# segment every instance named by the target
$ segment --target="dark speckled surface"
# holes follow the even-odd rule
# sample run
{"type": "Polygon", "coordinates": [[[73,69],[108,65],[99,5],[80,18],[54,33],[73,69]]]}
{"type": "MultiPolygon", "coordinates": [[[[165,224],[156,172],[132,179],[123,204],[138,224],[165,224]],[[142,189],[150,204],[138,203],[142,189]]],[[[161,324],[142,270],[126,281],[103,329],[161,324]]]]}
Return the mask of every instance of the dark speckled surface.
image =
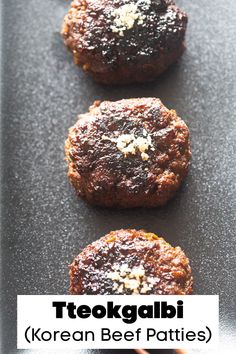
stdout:
{"type": "MultiPolygon", "coordinates": [[[[195,1],[177,1],[189,15],[189,25],[187,39],[188,48],[182,59],[155,83],[121,88],[110,88],[100,86],[84,75],[73,63],[60,38],[59,31],[63,16],[69,4],[62,0],[10,0],[3,1],[2,66],[2,207],[2,329],[1,354],[16,354],[16,294],[65,294],[68,288],[68,272],[67,265],[84,246],[113,229],[124,227],[144,228],[162,235],[173,245],[180,245],[190,257],[194,275],[196,294],[220,294],[221,347],[213,353],[234,353],[236,344],[236,302],[235,255],[236,247],[235,224],[236,193],[235,189],[236,171],[235,155],[236,115],[236,4],[235,0],[195,1]],[[116,99],[139,96],[158,96],[170,108],[175,108],[188,124],[191,131],[193,154],[191,171],[184,186],[173,201],[161,209],[120,211],[94,208],[77,199],[66,177],[63,147],[68,128],[75,122],[77,114],[85,111],[95,99],[116,99]]],[[[97,351],[96,353],[108,354],[113,351],[97,351]]]]}

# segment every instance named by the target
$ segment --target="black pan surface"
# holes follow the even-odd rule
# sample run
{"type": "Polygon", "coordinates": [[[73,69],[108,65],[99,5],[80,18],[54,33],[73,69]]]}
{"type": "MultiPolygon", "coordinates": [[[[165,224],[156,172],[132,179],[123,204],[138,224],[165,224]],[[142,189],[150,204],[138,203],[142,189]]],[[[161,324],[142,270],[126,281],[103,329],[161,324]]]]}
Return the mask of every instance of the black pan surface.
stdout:
{"type": "MultiPolygon", "coordinates": [[[[154,83],[124,87],[103,87],[95,83],[73,64],[71,56],[64,47],[59,34],[62,19],[68,8],[68,2],[61,0],[2,0],[2,90],[1,94],[2,104],[1,127],[2,133],[1,171],[2,185],[2,293],[1,354],[18,354],[16,347],[16,294],[66,294],[68,290],[68,271],[67,266],[83,247],[111,230],[122,228],[144,228],[162,235],[173,245],[180,245],[190,258],[195,280],[195,294],[220,294],[221,347],[213,353],[235,353],[236,281],[235,275],[236,261],[235,211],[236,164],[235,160],[236,108],[236,0],[219,0],[177,1],[179,5],[189,13],[189,22],[187,38],[187,50],[180,61],[154,83]],[[77,113],[85,112],[95,99],[107,99],[112,100],[143,96],[159,96],[165,105],[176,110],[188,124],[191,132],[193,154],[191,170],[185,184],[174,200],[161,209],[113,210],[92,207],[77,199],[66,177],[67,169],[64,159],[64,143],[68,129],[76,120],[77,113]]],[[[96,353],[113,353],[113,351],[92,351],[96,353]]]]}

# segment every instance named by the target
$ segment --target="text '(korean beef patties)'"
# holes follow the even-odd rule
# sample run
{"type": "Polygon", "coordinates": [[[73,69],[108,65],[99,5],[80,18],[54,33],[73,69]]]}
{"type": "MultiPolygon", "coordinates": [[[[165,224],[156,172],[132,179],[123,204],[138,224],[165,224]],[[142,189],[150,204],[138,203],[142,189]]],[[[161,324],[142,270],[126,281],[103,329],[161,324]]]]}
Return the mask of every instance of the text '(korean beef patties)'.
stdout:
{"type": "Polygon", "coordinates": [[[66,156],[68,163],[68,176],[78,195],[92,204],[109,207],[121,207],[125,208],[136,207],[153,207],[165,204],[173,196],[180,186],[188,171],[191,155],[188,128],[182,119],[178,117],[175,111],[167,109],[158,98],[143,98],[139,99],[130,99],[113,102],[106,101],[101,103],[96,101],[87,114],[81,114],[77,122],[69,131],[69,135],[65,145],[66,156]]]}
{"type": "Polygon", "coordinates": [[[187,15],[176,6],[172,0],[74,0],[68,13],[65,17],[62,29],[62,33],[65,44],[73,54],[75,63],[91,74],[98,81],[107,84],[122,84],[134,82],[142,82],[152,80],[158,76],[180,57],[184,50],[184,40],[187,24],[187,15]]]}
{"type": "Polygon", "coordinates": [[[177,295],[187,295],[192,293],[193,281],[189,261],[180,247],[174,248],[163,239],[152,233],[148,233],[142,230],[138,231],[134,230],[120,230],[112,232],[86,247],[74,260],[70,267],[70,293],[79,295],[86,294],[119,294],[132,295],[136,294],[177,295]]]}

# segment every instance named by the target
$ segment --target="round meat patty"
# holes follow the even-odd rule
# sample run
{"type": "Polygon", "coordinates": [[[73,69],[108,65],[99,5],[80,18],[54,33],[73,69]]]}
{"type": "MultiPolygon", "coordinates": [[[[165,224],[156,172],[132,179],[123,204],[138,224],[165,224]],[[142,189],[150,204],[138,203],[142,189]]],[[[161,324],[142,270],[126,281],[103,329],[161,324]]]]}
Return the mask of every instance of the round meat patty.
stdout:
{"type": "Polygon", "coordinates": [[[124,294],[128,295],[135,294],[180,295],[191,294],[193,282],[189,261],[180,247],[174,248],[163,239],[152,233],[148,233],[142,230],[138,231],[134,230],[120,230],[118,231],[113,231],[86,247],[74,260],[70,267],[70,293],[78,295],[85,294],[124,294]]]}
{"type": "Polygon", "coordinates": [[[143,98],[139,99],[131,99],[114,102],[105,101],[101,103],[97,101],[90,109],[88,113],[80,115],[78,121],[69,131],[69,135],[65,145],[66,156],[69,168],[68,173],[69,178],[76,190],[77,194],[92,204],[109,207],[121,207],[125,208],[136,207],[153,207],[165,204],[169,199],[173,197],[187,173],[191,155],[188,129],[185,123],[179,118],[174,110],[169,110],[156,98],[143,98]]]}
{"type": "Polygon", "coordinates": [[[175,6],[174,1],[167,0],[73,0],[69,13],[65,16],[62,31],[65,44],[72,53],[76,64],[83,67],[85,71],[91,73],[97,81],[107,84],[119,84],[149,81],[154,79],[164,71],[181,56],[184,50],[184,40],[187,24],[187,15],[175,6]]]}

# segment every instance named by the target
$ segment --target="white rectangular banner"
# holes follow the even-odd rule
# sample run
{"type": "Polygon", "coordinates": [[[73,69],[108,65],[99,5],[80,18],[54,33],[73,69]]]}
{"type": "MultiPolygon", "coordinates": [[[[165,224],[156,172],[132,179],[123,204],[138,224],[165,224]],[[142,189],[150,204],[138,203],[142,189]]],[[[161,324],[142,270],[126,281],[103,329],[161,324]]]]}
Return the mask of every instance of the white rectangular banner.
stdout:
{"type": "Polygon", "coordinates": [[[170,296],[156,296],[152,295],[132,296],[105,296],[99,295],[67,296],[55,295],[24,296],[18,295],[18,321],[17,325],[18,329],[17,341],[18,349],[100,349],[104,348],[111,349],[125,349],[142,348],[149,349],[166,348],[170,349],[177,348],[213,348],[218,346],[219,302],[218,296],[214,295],[170,296]]]}

